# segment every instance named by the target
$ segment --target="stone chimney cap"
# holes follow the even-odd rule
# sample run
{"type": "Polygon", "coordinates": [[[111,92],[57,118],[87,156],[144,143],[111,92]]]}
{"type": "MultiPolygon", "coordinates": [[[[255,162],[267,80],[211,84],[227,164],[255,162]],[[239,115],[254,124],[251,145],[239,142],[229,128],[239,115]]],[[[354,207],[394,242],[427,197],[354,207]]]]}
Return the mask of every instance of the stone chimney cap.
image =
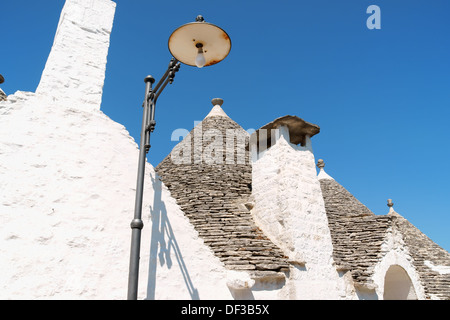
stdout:
{"type": "MultiPolygon", "coordinates": [[[[290,143],[297,145],[299,144],[304,145],[306,136],[312,137],[320,132],[320,127],[314,124],[305,121],[299,117],[290,115],[286,115],[286,116],[278,118],[262,127],[256,131],[258,133],[259,131],[264,129],[267,130],[267,134],[268,146],[272,145],[270,144],[271,135],[271,129],[276,129],[282,126],[287,126],[289,130],[290,143]]],[[[258,135],[258,143],[259,141],[259,133],[258,135]]]]}
{"type": "Polygon", "coordinates": [[[218,106],[222,106],[224,102],[224,100],[220,98],[213,98],[211,102],[213,106],[220,105],[218,106]]]}

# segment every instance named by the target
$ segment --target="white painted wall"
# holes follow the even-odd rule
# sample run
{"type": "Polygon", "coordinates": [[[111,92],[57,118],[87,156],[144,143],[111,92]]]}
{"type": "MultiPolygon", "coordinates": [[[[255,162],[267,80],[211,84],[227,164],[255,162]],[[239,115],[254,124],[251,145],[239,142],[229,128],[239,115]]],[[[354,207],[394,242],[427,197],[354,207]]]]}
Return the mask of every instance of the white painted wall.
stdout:
{"type": "Polygon", "coordinates": [[[258,155],[258,159],[253,162],[253,193],[255,205],[252,211],[259,226],[285,253],[294,263],[291,269],[290,278],[283,290],[286,298],[293,299],[338,299],[352,296],[348,294],[347,279],[339,276],[334,266],[332,251],[331,235],[328,226],[322,194],[315,167],[315,161],[309,136],[305,147],[292,145],[289,141],[287,128],[281,128],[280,136],[275,145],[258,155]]]}
{"type": "Polygon", "coordinates": [[[0,254],[1,258],[0,269],[0,299],[75,299],[118,299],[126,297],[127,276],[129,241],[129,223],[132,216],[133,192],[135,185],[137,146],[123,126],[112,121],[101,112],[87,112],[57,104],[50,104],[33,94],[20,93],[10,97],[8,103],[0,103],[0,207],[0,254]],[[16,95],[27,98],[15,101],[16,95]]]}
{"type": "MultiPolygon", "coordinates": [[[[146,194],[153,196],[147,221],[144,220],[145,228],[143,232],[147,238],[143,240],[143,251],[147,253],[141,259],[141,268],[144,267],[147,281],[145,299],[181,299],[185,300],[210,299],[232,299],[232,295],[227,283],[234,278],[214,254],[210,248],[206,246],[192,225],[171,196],[168,190],[155,174],[152,169],[150,178],[153,182],[153,190],[147,190],[146,194]]],[[[140,294],[144,294],[143,287],[140,294]]]]}
{"type": "MultiPolygon", "coordinates": [[[[123,126],[111,120],[99,110],[110,29],[112,25],[115,4],[108,0],[66,0],[54,44],[37,93],[17,92],[0,105],[0,299],[126,299],[131,235],[130,223],[133,218],[138,156],[138,146],[123,126]]],[[[155,175],[153,167],[147,163],[143,210],[144,228],[142,238],[140,267],[139,298],[176,299],[231,299],[232,295],[227,286],[227,271],[200,238],[168,192],[155,175]]]]}
{"type": "MultiPolygon", "coordinates": [[[[31,93],[16,93],[9,101],[0,103],[0,218],[0,299],[126,299],[131,231],[129,225],[133,216],[138,154],[138,147],[123,126],[111,120],[100,111],[88,111],[52,104],[31,93]]],[[[142,239],[139,298],[174,299],[231,299],[232,295],[226,284],[228,279],[226,269],[203,242],[167,190],[156,177],[152,166],[147,164],[143,217],[145,225],[142,239]]]]}

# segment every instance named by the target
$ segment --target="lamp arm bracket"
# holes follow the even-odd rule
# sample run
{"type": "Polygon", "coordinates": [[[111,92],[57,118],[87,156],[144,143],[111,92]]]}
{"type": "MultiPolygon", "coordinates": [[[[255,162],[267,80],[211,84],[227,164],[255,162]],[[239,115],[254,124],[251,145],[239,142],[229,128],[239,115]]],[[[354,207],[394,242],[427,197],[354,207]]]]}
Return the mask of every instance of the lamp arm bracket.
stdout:
{"type": "Polygon", "coordinates": [[[148,125],[146,127],[146,131],[149,132],[153,132],[155,128],[156,124],[156,121],[154,120],[150,120],[148,125]]]}
{"type": "Polygon", "coordinates": [[[153,100],[155,104],[157,102],[156,101],[161,93],[167,85],[168,83],[172,84],[174,80],[175,76],[176,73],[180,70],[181,64],[176,58],[172,58],[165,73],[156,86],[150,94],[153,93],[153,96],[149,96],[148,98],[153,100]]]}

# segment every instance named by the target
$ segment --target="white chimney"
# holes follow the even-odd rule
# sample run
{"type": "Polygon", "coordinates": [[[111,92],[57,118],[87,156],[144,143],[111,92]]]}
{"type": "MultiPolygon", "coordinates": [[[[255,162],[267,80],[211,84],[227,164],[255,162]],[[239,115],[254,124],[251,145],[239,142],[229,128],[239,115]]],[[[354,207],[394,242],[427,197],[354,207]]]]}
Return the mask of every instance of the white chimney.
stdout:
{"type": "Polygon", "coordinates": [[[304,288],[293,293],[295,299],[312,298],[316,297],[322,299],[327,295],[331,299],[338,298],[338,292],[337,285],[339,276],[334,266],[332,253],[333,249],[322,193],[315,166],[315,162],[310,138],[321,131],[319,127],[294,116],[286,116],[275,120],[255,132],[251,138],[252,166],[252,193],[254,200],[254,207],[252,212],[259,226],[285,253],[291,260],[291,269],[289,281],[294,281],[297,288],[304,288]]]}

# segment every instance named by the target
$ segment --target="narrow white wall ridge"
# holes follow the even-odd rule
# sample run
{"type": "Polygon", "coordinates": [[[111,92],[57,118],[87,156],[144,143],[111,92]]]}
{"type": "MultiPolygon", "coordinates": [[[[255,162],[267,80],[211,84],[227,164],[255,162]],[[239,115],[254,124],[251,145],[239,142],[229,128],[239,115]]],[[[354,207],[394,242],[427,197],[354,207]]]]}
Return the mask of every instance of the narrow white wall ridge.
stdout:
{"type": "Polygon", "coordinates": [[[59,25],[61,25],[62,21],[67,20],[75,24],[93,32],[102,31],[110,34],[113,22],[107,13],[99,15],[103,10],[114,9],[116,8],[116,2],[109,0],[93,0],[89,1],[81,0],[66,0],[65,6],[63,9],[59,25]]]}
{"type": "Polygon", "coordinates": [[[57,102],[61,105],[69,105],[86,110],[99,110],[101,104],[108,52],[116,5],[112,0],[93,0],[89,1],[75,0],[66,0],[59,22],[53,45],[40,81],[36,93],[51,101],[57,102]]]}

